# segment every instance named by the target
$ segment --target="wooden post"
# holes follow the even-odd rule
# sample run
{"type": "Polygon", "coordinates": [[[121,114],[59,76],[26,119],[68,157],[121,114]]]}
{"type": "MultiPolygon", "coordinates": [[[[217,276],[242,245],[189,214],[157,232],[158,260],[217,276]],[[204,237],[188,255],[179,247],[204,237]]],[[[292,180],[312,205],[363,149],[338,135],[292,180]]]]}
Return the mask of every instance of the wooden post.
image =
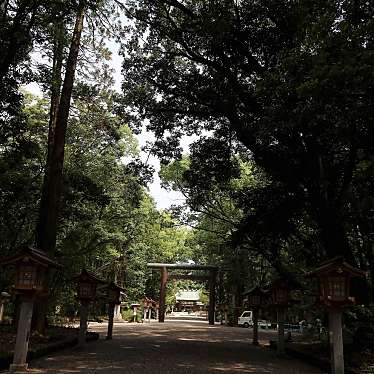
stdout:
{"type": "Polygon", "coordinates": [[[80,327],[78,341],[78,346],[83,346],[86,342],[86,337],[88,321],[88,317],[89,301],[87,300],[83,300],[81,301],[80,314],[80,327]]]}
{"type": "Polygon", "coordinates": [[[259,311],[258,307],[254,307],[253,310],[253,337],[252,344],[255,345],[259,345],[258,338],[258,319],[259,311]]]}
{"type": "Polygon", "coordinates": [[[161,276],[160,293],[159,312],[159,322],[164,322],[165,318],[165,306],[166,288],[167,280],[168,276],[166,267],[162,267],[161,272],[161,276]]]}
{"type": "Polygon", "coordinates": [[[109,315],[108,328],[106,340],[111,340],[113,335],[114,314],[115,305],[114,303],[109,303],[109,308],[108,313],[109,315]]]}
{"type": "Polygon", "coordinates": [[[151,322],[152,308],[148,308],[148,323],[152,323],[151,322]]]}
{"type": "Polygon", "coordinates": [[[331,349],[331,358],[332,374],[344,374],[344,359],[343,346],[342,323],[342,310],[338,308],[330,308],[329,313],[329,329],[331,349]]]}
{"type": "Polygon", "coordinates": [[[285,347],[284,328],[284,324],[285,308],[283,307],[278,307],[277,310],[278,333],[277,353],[279,356],[283,356],[285,353],[285,347]]]}
{"type": "Polygon", "coordinates": [[[33,302],[32,298],[24,297],[21,301],[20,313],[17,330],[16,341],[14,353],[13,364],[10,365],[10,372],[27,372],[27,365],[26,361],[29,341],[30,333],[31,322],[33,310],[33,302]]]}
{"type": "Polygon", "coordinates": [[[209,305],[208,320],[210,325],[214,325],[215,321],[215,305],[216,299],[215,295],[216,277],[216,270],[211,270],[209,285],[209,305]]]}

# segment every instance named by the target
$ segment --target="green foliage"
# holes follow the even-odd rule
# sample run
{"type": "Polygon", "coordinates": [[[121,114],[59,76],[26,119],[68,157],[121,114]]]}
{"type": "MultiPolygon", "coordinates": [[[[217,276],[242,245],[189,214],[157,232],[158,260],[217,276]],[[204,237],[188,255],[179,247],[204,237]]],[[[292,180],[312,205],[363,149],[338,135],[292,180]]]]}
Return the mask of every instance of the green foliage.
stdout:
{"type": "MultiPolygon", "coordinates": [[[[168,214],[158,212],[145,187],[152,171],[139,161],[138,143],[131,129],[117,114],[120,110],[119,95],[113,91],[113,71],[109,65],[111,54],[106,45],[108,37],[121,30],[117,1],[87,2],[86,15],[89,19],[83,32],[82,45],[73,95],[65,147],[63,188],[60,209],[56,254],[59,262],[64,265],[64,272],[55,274],[51,279],[48,312],[53,315],[57,304],[75,305],[74,286],[70,279],[84,267],[96,273],[101,277],[123,285],[130,300],[136,301],[147,293],[157,296],[157,287],[146,265],[148,261],[184,261],[190,258],[192,252],[188,241],[191,234],[168,214]]],[[[78,2],[18,1],[10,6],[8,1],[0,7],[0,45],[3,52],[0,57],[0,75],[2,83],[0,90],[0,231],[0,255],[10,254],[22,243],[34,244],[47,151],[48,128],[50,123],[50,99],[54,88],[60,91],[59,82],[61,73],[53,69],[60,62],[65,70],[71,29],[74,23],[78,2]],[[31,81],[39,83],[45,97],[39,98],[18,90],[19,86],[31,81]],[[37,57],[33,65],[33,72],[27,67],[32,51],[37,57]]],[[[0,291],[11,286],[10,272],[1,271],[0,276],[0,291]]]]}
{"type": "Polygon", "coordinates": [[[209,303],[209,297],[208,293],[204,290],[200,290],[199,294],[200,300],[200,302],[204,304],[204,305],[208,305],[209,303]]]}
{"type": "MultiPolygon", "coordinates": [[[[213,263],[225,269],[219,276],[218,302],[230,302],[230,320],[236,322],[236,307],[241,306],[241,293],[253,285],[265,283],[277,273],[301,282],[304,272],[326,258],[342,253],[351,263],[374,273],[373,234],[373,94],[373,9],[368,2],[346,1],[305,1],[209,2],[203,1],[125,0],[130,19],[126,26],[126,38],[122,38],[117,1],[87,1],[88,25],[83,34],[83,49],[75,82],[65,150],[63,189],[57,247],[58,261],[65,265],[63,273],[54,274],[50,283],[49,313],[55,314],[55,305],[76,305],[71,277],[84,267],[125,287],[128,301],[136,301],[145,296],[159,299],[159,273],[148,270],[147,262],[185,262],[191,259],[202,264],[213,263]],[[160,175],[164,187],[182,192],[186,199],[186,205],[159,213],[145,186],[153,171],[139,160],[138,142],[133,135],[144,125],[156,135],[151,151],[160,157],[162,164],[160,175]],[[114,92],[107,37],[114,33],[123,40],[124,71],[123,96],[114,92]],[[183,156],[179,143],[182,135],[198,135],[187,156],[183,156]]],[[[69,35],[78,2],[57,1],[28,1],[6,2],[0,8],[0,203],[0,255],[11,254],[19,244],[34,242],[47,149],[51,88],[55,82],[51,67],[56,41],[62,42],[61,61],[65,66],[69,35]],[[19,90],[20,84],[39,81],[46,96],[37,99],[19,90]],[[43,51],[43,62],[30,69],[30,52],[43,51]]],[[[357,346],[366,346],[373,339],[371,307],[363,306],[346,314],[347,324],[355,334],[357,346]]],[[[206,301],[205,284],[190,282],[170,282],[167,291],[167,304],[173,304],[178,289],[201,288],[201,298],[206,301]]],[[[10,272],[1,271],[0,290],[11,287],[10,272]]],[[[124,318],[132,320],[132,310],[124,312],[124,318]]]]}
{"type": "MultiPolygon", "coordinates": [[[[179,188],[188,189],[188,205],[199,214],[206,205],[216,203],[222,193],[240,213],[240,225],[236,221],[230,231],[234,247],[248,247],[263,254],[279,273],[289,276],[295,261],[300,261],[301,268],[311,268],[324,259],[343,254],[350,263],[374,270],[372,237],[373,225],[372,205],[368,198],[368,186],[372,187],[372,153],[373,98],[372,93],[373,70],[373,10],[368,3],[352,1],[312,2],[308,1],[288,2],[269,1],[249,2],[206,2],[201,0],[168,5],[162,0],[126,0],[133,19],[129,40],[123,45],[125,82],[123,86],[124,106],[130,108],[126,115],[132,126],[140,126],[143,120],[148,119],[147,129],[154,132],[156,139],[153,150],[166,163],[182,157],[179,142],[182,135],[198,134],[200,138],[191,147],[188,169],[179,188]],[[250,183],[244,189],[231,184],[243,171],[238,160],[255,164],[258,172],[257,184],[250,183]],[[368,212],[366,220],[361,215],[368,212]]],[[[165,179],[182,171],[181,166],[176,164],[161,171],[165,179]]],[[[176,188],[175,182],[168,187],[176,188]]]]}
{"type": "Polygon", "coordinates": [[[142,320],[142,316],[140,312],[137,313],[135,317],[135,321],[134,321],[134,317],[133,310],[131,309],[125,309],[121,311],[122,317],[125,321],[129,322],[141,322],[142,320]]]}
{"type": "Polygon", "coordinates": [[[366,348],[370,347],[374,339],[374,305],[365,306],[356,306],[345,313],[345,317],[344,319],[346,326],[352,333],[354,341],[354,345],[356,352],[366,348]]]}
{"type": "Polygon", "coordinates": [[[5,144],[0,152],[0,208],[2,212],[0,216],[0,234],[2,238],[0,246],[0,251],[5,254],[9,252],[12,248],[20,245],[33,239],[33,233],[37,218],[37,205],[39,197],[41,180],[42,180],[41,170],[43,170],[45,153],[47,121],[47,106],[45,100],[36,99],[29,95],[26,95],[22,116],[27,122],[27,126],[24,131],[13,138],[13,145],[6,146],[5,144]]]}
{"type": "Polygon", "coordinates": [[[178,283],[173,282],[173,283],[171,286],[169,282],[169,284],[166,291],[165,304],[169,306],[172,306],[176,304],[176,295],[180,289],[177,284],[178,283]]]}

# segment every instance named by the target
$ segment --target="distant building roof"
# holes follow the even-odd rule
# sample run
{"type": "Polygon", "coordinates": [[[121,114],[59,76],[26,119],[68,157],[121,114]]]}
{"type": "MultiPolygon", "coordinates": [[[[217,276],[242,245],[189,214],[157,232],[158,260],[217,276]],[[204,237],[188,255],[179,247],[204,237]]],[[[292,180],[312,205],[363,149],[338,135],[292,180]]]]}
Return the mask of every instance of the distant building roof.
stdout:
{"type": "Polygon", "coordinates": [[[192,301],[196,302],[200,301],[200,292],[197,290],[190,291],[186,290],[180,290],[176,295],[176,301],[192,301]]]}

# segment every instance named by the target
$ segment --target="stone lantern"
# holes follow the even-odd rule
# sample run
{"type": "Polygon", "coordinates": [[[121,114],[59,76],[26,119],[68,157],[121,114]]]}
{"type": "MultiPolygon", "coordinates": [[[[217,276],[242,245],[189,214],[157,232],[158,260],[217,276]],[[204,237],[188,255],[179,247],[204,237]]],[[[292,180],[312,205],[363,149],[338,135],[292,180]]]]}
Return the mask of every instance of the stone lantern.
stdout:
{"type": "Polygon", "coordinates": [[[342,312],[344,307],[355,304],[355,299],[351,294],[350,286],[352,278],[365,277],[366,273],[363,271],[353,267],[344,261],[344,257],[336,257],[323,263],[315,270],[307,274],[307,277],[317,278],[319,287],[319,294],[318,296],[319,302],[327,308],[329,312],[329,323],[331,351],[332,356],[331,360],[333,368],[333,374],[344,374],[343,336],[342,335],[342,312]]]}
{"type": "Polygon", "coordinates": [[[98,284],[105,284],[105,282],[86,270],[87,269],[83,269],[80,274],[73,278],[77,284],[77,297],[80,301],[81,304],[80,309],[80,326],[78,342],[78,346],[85,344],[86,340],[87,327],[88,315],[88,310],[90,302],[96,298],[97,288],[98,284]]]}
{"type": "Polygon", "coordinates": [[[115,307],[116,305],[120,305],[121,301],[121,294],[124,290],[124,289],[120,287],[113,282],[111,282],[106,286],[107,294],[107,298],[109,306],[109,313],[108,330],[106,339],[111,341],[113,334],[114,315],[115,307]]]}
{"type": "Polygon", "coordinates": [[[253,312],[253,339],[252,344],[254,345],[258,345],[258,320],[259,310],[260,308],[263,304],[265,297],[266,293],[263,289],[258,286],[255,286],[250,290],[244,293],[243,296],[247,296],[247,301],[248,305],[252,308],[253,312]]]}
{"type": "Polygon", "coordinates": [[[133,303],[132,302],[131,307],[133,310],[133,322],[136,322],[137,320],[137,311],[140,305],[139,303],[133,303]]]}
{"type": "Polygon", "coordinates": [[[48,270],[51,268],[58,268],[62,266],[58,264],[43,252],[37,249],[27,246],[21,248],[15,255],[0,259],[0,265],[5,266],[13,266],[15,270],[14,284],[13,289],[20,298],[21,303],[19,319],[17,329],[16,344],[14,354],[13,363],[10,367],[10,371],[20,372],[27,371],[27,365],[26,360],[30,333],[31,321],[33,309],[34,299],[39,295],[47,293],[48,287],[48,270]]]}

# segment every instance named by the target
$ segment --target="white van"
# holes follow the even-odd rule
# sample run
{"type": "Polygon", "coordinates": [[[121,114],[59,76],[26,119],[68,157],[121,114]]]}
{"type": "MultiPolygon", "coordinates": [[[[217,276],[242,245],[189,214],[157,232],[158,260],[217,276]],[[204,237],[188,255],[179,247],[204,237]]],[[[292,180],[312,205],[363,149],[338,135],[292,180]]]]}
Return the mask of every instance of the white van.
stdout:
{"type": "Polygon", "coordinates": [[[238,319],[238,325],[241,326],[248,328],[249,327],[253,325],[253,312],[251,311],[244,311],[240,317],[238,319]]]}

